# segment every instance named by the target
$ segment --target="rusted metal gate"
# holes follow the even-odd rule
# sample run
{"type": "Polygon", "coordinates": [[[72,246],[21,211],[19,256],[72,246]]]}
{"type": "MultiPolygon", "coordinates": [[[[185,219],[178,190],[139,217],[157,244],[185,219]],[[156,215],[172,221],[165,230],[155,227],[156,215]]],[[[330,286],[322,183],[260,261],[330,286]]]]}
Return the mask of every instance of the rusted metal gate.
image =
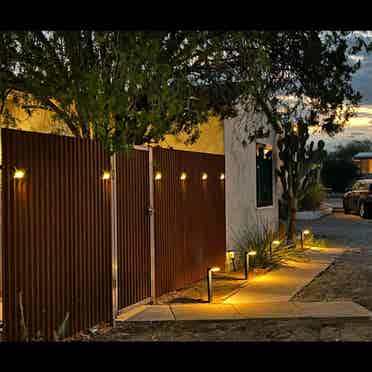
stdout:
{"type": "Polygon", "coordinates": [[[25,319],[30,335],[36,335],[38,330],[49,340],[54,332],[69,311],[68,335],[103,321],[110,321],[112,313],[111,288],[111,241],[110,218],[110,181],[101,180],[103,171],[110,168],[110,160],[99,143],[66,137],[2,129],[3,184],[2,203],[2,243],[3,259],[2,270],[3,280],[5,333],[9,340],[17,340],[20,336],[19,292],[22,292],[25,319]],[[25,177],[21,179],[13,179],[14,168],[25,169],[25,177]]]}
{"type": "Polygon", "coordinates": [[[31,336],[40,331],[48,340],[69,311],[68,336],[103,321],[111,321],[117,310],[142,302],[191,283],[205,276],[207,267],[216,265],[223,267],[225,259],[225,203],[224,180],[220,178],[224,171],[224,156],[160,149],[137,149],[128,154],[118,154],[111,159],[98,142],[68,137],[1,129],[2,156],[2,224],[1,235],[3,302],[5,332],[8,340],[17,340],[21,336],[19,295],[22,291],[25,320],[31,336]],[[13,178],[15,169],[25,169],[25,177],[20,179],[13,178]],[[154,179],[152,170],[162,172],[161,180],[154,179]],[[111,179],[102,179],[103,172],[112,170],[111,179]],[[155,207],[155,215],[150,214],[151,207],[155,207]],[[207,173],[207,179],[202,179],[202,173],[207,173]],[[186,179],[179,179],[184,171],[186,179]]]}
{"type": "Polygon", "coordinates": [[[224,178],[224,156],[184,151],[177,151],[154,148],[154,172],[161,172],[161,179],[154,181],[155,223],[155,274],[156,296],[181,288],[204,277],[208,267],[215,266],[224,267],[226,242],[225,233],[225,203],[224,178]],[[180,179],[183,172],[185,179],[180,179]],[[202,180],[204,172],[206,179],[202,180]]]}
{"type": "Polygon", "coordinates": [[[129,153],[117,154],[116,169],[117,204],[118,202],[117,215],[118,227],[117,232],[118,236],[117,251],[118,279],[118,310],[122,309],[137,303],[149,300],[151,296],[151,273],[150,250],[150,216],[149,212],[150,200],[149,157],[149,153],[148,149],[136,149],[129,153]]]}

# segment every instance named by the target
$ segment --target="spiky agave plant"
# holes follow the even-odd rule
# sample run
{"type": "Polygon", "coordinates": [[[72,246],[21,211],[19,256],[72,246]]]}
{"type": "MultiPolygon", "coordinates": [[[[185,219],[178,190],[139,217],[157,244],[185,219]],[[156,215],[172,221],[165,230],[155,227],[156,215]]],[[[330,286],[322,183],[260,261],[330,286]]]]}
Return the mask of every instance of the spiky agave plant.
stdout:
{"type": "MultiPolygon", "coordinates": [[[[39,329],[34,338],[30,339],[29,331],[25,321],[22,290],[19,293],[20,322],[21,324],[21,341],[27,342],[30,341],[43,341],[44,339],[39,329]]],[[[58,329],[53,331],[53,337],[54,341],[62,341],[65,336],[68,322],[70,314],[68,311],[63,321],[58,328],[58,329]]]]}

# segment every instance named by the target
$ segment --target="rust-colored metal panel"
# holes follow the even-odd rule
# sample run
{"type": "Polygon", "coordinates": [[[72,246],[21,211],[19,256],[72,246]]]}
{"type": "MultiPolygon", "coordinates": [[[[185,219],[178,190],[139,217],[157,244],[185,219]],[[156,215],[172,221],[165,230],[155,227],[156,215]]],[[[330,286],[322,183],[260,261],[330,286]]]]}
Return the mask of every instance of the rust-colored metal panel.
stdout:
{"type": "Polygon", "coordinates": [[[110,168],[109,157],[98,142],[80,139],[2,129],[3,172],[2,227],[4,316],[7,340],[18,340],[20,336],[19,292],[22,291],[25,318],[30,334],[35,336],[38,330],[48,339],[52,338],[53,332],[63,320],[67,312],[71,313],[67,331],[69,335],[103,321],[110,321],[112,312],[111,289],[111,276],[110,181],[102,181],[103,170],[110,168]],[[13,179],[14,167],[25,169],[26,173],[24,179],[13,179]]]}
{"type": "Polygon", "coordinates": [[[179,289],[206,276],[207,267],[216,266],[224,267],[226,243],[225,238],[225,198],[224,181],[219,178],[225,167],[224,156],[201,153],[155,148],[154,153],[155,170],[162,173],[162,180],[154,180],[155,228],[156,295],[159,296],[170,291],[179,289]],[[181,172],[185,172],[187,176],[186,180],[180,180],[181,172]],[[202,173],[207,173],[207,180],[202,180],[202,173]]]}
{"type": "Polygon", "coordinates": [[[149,153],[145,150],[134,150],[128,153],[117,154],[117,202],[118,206],[117,210],[118,228],[118,252],[117,256],[118,268],[118,303],[119,309],[132,305],[150,297],[151,295],[151,273],[150,250],[150,216],[148,210],[150,205],[149,196],[149,153]]]}

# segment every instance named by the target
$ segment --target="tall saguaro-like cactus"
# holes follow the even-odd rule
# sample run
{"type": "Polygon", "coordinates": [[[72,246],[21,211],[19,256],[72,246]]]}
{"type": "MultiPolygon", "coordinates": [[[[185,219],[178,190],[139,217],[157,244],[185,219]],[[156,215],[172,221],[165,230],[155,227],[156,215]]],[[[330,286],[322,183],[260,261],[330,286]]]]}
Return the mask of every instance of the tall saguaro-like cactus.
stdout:
{"type": "Polygon", "coordinates": [[[283,199],[288,204],[288,217],[287,238],[288,242],[294,242],[296,230],[296,217],[299,200],[304,197],[306,193],[317,181],[317,175],[321,164],[326,155],[324,148],[325,145],[323,141],[319,140],[315,149],[313,140],[308,144],[309,136],[309,129],[311,116],[305,119],[301,118],[295,123],[290,119],[283,122],[283,131],[278,140],[278,145],[280,164],[277,170],[277,174],[281,181],[283,188],[283,199]]]}

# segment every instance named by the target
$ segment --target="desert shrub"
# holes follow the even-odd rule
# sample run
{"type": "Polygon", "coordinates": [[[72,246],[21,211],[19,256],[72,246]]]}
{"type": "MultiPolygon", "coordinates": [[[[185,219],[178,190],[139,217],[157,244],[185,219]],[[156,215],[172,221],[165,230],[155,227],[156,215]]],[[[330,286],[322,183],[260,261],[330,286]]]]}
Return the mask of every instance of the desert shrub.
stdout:
{"type": "Polygon", "coordinates": [[[325,192],[320,184],[316,184],[310,188],[303,197],[299,199],[299,205],[298,203],[299,210],[314,210],[319,208],[321,203],[325,198],[326,197],[326,193],[325,192]]]}

